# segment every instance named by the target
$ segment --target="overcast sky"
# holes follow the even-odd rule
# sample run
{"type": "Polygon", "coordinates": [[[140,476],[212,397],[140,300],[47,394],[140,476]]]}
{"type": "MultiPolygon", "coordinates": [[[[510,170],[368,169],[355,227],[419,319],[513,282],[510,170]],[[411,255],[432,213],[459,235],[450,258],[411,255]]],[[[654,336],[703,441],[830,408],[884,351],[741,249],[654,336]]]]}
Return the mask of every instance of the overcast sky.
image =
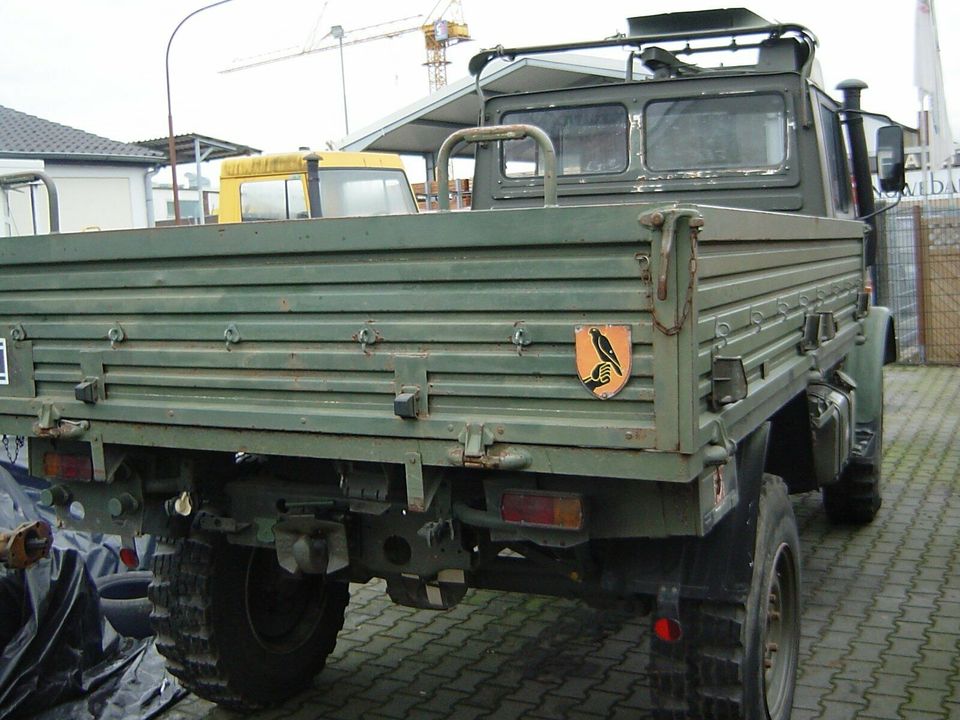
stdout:
{"type": "MultiPolygon", "coordinates": [[[[339,58],[337,52],[325,52],[230,74],[218,72],[249,56],[284,48],[300,49],[313,38],[320,38],[336,23],[350,30],[431,11],[436,0],[236,0],[194,16],[177,34],[170,53],[175,131],[210,135],[271,151],[290,150],[302,145],[320,148],[344,135],[339,58]]],[[[135,141],[167,135],[163,55],[171,32],[183,17],[204,4],[203,0],[0,0],[0,105],[118,140],[135,141]]],[[[913,31],[916,0],[808,0],[802,3],[755,0],[743,4],[772,21],[804,23],[820,38],[818,54],[828,90],[850,76],[865,80],[871,86],[864,96],[865,108],[887,113],[905,124],[915,125],[918,106],[913,80],[913,31]]],[[[450,81],[466,76],[466,60],[479,49],[499,44],[510,46],[595,39],[626,30],[626,16],[724,6],[729,2],[618,0],[583,3],[530,0],[462,0],[463,15],[475,40],[450,49],[450,81]]],[[[350,128],[354,132],[425,96],[428,89],[422,35],[415,33],[344,48],[350,128]]],[[[955,137],[960,130],[960,43],[949,42],[951,28],[960,28],[960,2],[939,0],[937,7],[947,99],[955,137]]]]}

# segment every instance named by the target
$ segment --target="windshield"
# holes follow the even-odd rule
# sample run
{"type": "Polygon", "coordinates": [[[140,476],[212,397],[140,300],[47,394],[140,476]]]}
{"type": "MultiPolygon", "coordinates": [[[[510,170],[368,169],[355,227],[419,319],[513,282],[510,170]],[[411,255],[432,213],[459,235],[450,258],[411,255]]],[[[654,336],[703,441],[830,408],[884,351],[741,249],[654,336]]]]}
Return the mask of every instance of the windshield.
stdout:
{"type": "MultiPolygon", "coordinates": [[[[321,217],[335,217],[411,214],[417,211],[405,174],[400,170],[376,168],[334,169],[320,168],[319,174],[321,217]]],[[[240,187],[241,217],[242,221],[296,219],[309,218],[303,176],[295,175],[287,179],[271,179],[243,182],[240,187]]]]}
{"type": "Polygon", "coordinates": [[[335,217],[410,214],[417,211],[405,173],[399,170],[377,169],[321,169],[319,173],[320,179],[321,211],[323,217],[335,217]]]}
{"type": "Polygon", "coordinates": [[[651,170],[675,171],[714,169],[745,169],[780,168],[786,157],[786,116],[783,96],[771,93],[733,96],[711,97],[650,102],[644,110],[645,164],[651,170]]]}
{"type": "MultiPolygon", "coordinates": [[[[503,118],[504,124],[530,124],[543,129],[551,139],[558,156],[558,175],[585,175],[619,173],[626,170],[628,163],[628,115],[625,106],[612,104],[594,106],[548,109],[506,113],[503,118]]],[[[535,141],[528,139],[503,143],[503,173],[513,178],[543,176],[543,161],[535,141]]]]}

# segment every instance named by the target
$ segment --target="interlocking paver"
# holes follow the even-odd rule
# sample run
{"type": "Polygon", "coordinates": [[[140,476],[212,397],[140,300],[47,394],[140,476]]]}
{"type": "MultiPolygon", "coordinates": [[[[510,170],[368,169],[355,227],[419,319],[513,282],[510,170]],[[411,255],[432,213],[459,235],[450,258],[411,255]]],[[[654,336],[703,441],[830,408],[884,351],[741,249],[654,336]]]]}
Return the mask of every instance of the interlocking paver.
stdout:
{"type": "Polygon", "coordinates": [[[863,709],[863,705],[829,700],[824,700],[822,704],[823,706],[823,712],[822,717],[832,720],[856,720],[860,715],[863,709]]]}
{"type": "Polygon", "coordinates": [[[861,712],[861,716],[873,720],[904,720],[899,710],[901,701],[886,695],[880,695],[868,693],[864,696],[867,704],[861,712]]]}
{"type": "Polygon", "coordinates": [[[394,720],[404,720],[411,715],[411,708],[423,702],[424,698],[422,696],[399,692],[391,695],[377,710],[378,713],[394,720]]]}
{"type": "Polygon", "coordinates": [[[858,660],[847,658],[838,672],[833,675],[836,677],[851,680],[870,680],[881,667],[879,662],[873,662],[858,660]]]}
{"type": "MultiPolygon", "coordinates": [[[[892,367],[887,369],[883,506],[875,522],[863,528],[831,526],[826,522],[817,492],[794,499],[803,548],[804,604],[801,658],[792,720],[956,720],[960,715],[960,441],[960,368],[892,367]]],[[[458,607],[442,613],[395,607],[386,599],[382,581],[354,588],[341,641],[313,689],[275,710],[250,716],[258,719],[372,720],[517,720],[636,720],[647,716],[652,703],[646,671],[648,636],[645,619],[591,609],[573,601],[495,592],[470,592],[458,607]]],[[[162,716],[162,720],[219,720],[234,716],[192,696],[162,716]]]]}
{"type": "Polygon", "coordinates": [[[801,683],[799,683],[796,688],[794,699],[794,708],[805,709],[819,713],[822,709],[820,703],[825,691],[825,687],[815,687],[801,683]]]}
{"type": "Polygon", "coordinates": [[[504,700],[498,707],[495,712],[482,717],[492,720],[520,720],[529,716],[534,709],[534,705],[519,702],[512,700],[504,700]]]}

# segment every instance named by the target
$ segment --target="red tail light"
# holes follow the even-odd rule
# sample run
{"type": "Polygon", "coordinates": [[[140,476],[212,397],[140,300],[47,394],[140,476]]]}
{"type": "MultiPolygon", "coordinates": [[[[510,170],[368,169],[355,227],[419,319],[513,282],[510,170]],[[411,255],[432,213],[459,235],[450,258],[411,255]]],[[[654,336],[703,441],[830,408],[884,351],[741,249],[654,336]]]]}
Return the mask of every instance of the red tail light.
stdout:
{"type": "Polygon", "coordinates": [[[658,639],[664,642],[673,643],[678,642],[682,637],[682,628],[678,620],[671,618],[658,618],[654,623],[654,632],[658,639]]]}
{"type": "Polygon", "coordinates": [[[513,491],[508,491],[502,495],[500,511],[501,517],[505,522],[532,526],[570,530],[582,530],[584,521],[584,511],[582,498],[577,495],[513,491]]]}
{"type": "Polygon", "coordinates": [[[136,548],[124,547],[120,549],[119,556],[122,563],[129,569],[134,569],[138,567],[140,562],[138,555],[135,549],[136,548]]]}
{"type": "Polygon", "coordinates": [[[92,464],[90,456],[48,452],[43,455],[43,473],[46,478],[65,480],[92,480],[92,464]]]}

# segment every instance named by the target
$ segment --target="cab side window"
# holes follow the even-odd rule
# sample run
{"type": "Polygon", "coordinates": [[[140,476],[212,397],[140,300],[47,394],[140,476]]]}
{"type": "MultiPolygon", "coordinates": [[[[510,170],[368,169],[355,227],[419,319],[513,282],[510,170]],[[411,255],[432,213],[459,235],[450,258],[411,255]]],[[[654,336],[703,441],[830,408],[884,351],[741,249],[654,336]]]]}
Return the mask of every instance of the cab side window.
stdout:
{"type": "Polygon", "coordinates": [[[840,120],[836,111],[825,105],[821,104],[820,109],[824,140],[824,148],[827,165],[825,169],[829,179],[833,208],[839,212],[846,213],[851,210],[851,176],[848,164],[848,157],[842,133],[840,120]]]}
{"type": "Polygon", "coordinates": [[[242,221],[280,220],[304,218],[308,217],[302,180],[296,177],[288,180],[263,180],[242,183],[240,187],[241,217],[242,221]]]}

